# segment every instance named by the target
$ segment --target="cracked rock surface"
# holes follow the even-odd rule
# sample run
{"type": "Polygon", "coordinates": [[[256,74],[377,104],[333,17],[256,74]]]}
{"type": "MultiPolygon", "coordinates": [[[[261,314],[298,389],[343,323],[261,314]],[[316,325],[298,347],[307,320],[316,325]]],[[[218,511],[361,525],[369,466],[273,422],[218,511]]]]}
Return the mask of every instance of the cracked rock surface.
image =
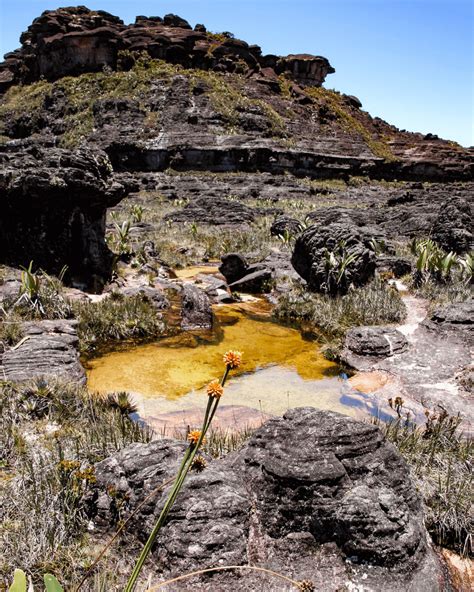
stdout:
{"type": "MultiPolygon", "coordinates": [[[[432,592],[451,589],[437,557],[430,546],[424,525],[420,501],[410,481],[408,467],[393,446],[385,441],[376,427],[335,413],[301,408],[288,411],[283,417],[270,420],[256,432],[241,450],[221,460],[211,461],[201,474],[191,473],[161,533],[154,551],[156,578],[163,578],[210,566],[227,565],[259,565],[282,573],[296,580],[311,579],[318,590],[335,591],[345,585],[364,585],[369,590],[432,592]]],[[[131,511],[154,488],[174,474],[186,445],[180,442],[160,440],[147,445],[135,444],[96,465],[97,487],[90,501],[91,514],[98,529],[108,529],[116,519],[115,499],[126,499],[126,512],[131,511]],[[106,492],[111,486],[117,491],[114,499],[106,492]]],[[[197,577],[175,584],[173,590],[286,590],[281,582],[243,569],[240,573],[222,572],[197,577]]],[[[143,541],[156,519],[168,490],[164,490],[161,500],[145,504],[133,520],[131,532],[143,541]]]]}

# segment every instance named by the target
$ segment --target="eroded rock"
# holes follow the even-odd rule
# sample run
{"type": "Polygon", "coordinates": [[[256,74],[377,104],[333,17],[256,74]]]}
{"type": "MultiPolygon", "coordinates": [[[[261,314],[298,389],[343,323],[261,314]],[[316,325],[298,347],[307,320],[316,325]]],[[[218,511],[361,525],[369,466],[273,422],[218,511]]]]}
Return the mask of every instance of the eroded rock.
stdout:
{"type": "Polygon", "coordinates": [[[365,284],[373,277],[375,270],[375,254],[370,246],[370,238],[361,233],[360,229],[355,226],[344,223],[334,223],[326,226],[316,224],[309,227],[297,238],[291,261],[294,268],[302,278],[307,281],[309,289],[320,292],[335,292],[346,293],[351,284],[358,286],[365,284]],[[328,257],[330,252],[339,253],[342,249],[347,256],[355,257],[351,264],[346,266],[346,271],[337,282],[338,271],[331,274],[328,265],[328,257]]]}
{"type": "Polygon", "coordinates": [[[212,328],[213,317],[210,300],[207,294],[202,290],[196,286],[191,284],[184,284],[182,292],[182,306],[181,310],[182,318],[181,326],[183,330],[206,329],[212,328]]]}
{"type": "Polygon", "coordinates": [[[114,180],[109,159],[103,152],[80,149],[74,152],[49,146],[38,146],[26,143],[22,146],[0,146],[0,187],[2,214],[0,221],[0,254],[1,262],[13,265],[28,265],[30,261],[49,272],[59,274],[64,265],[68,266],[68,279],[93,290],[100,290],[111,271],[112,255],[105,242],[105,216],[106,208],[116,204],[128,193],[128,185],[114,180]]]}
{"type": "Polygon", "coordinates": [[[73,320],[44,320],[23,323],[22,328],[25,337],[13,348],[6,350],[3,355],[3,365],[0,369],[0,375],[3,379],[15,382],[20,382],[39,378],[50,379],[61,378],[80,383],[86,383],[85,371],[80,362],[78,348],[79,342],[76,331],[77,321],[73,320]]]}
{"type": "MultiPolygon", "coordinates": [[[[449,586],[440,564],[428,543],[419,499],[410,481],[408,467],[394,447],[386,442],[376,427],[335,413],[305,408],[288,411],[282,418],[271,419],[256,432],[240,451],[221,460],[210,462],[203,473],[190,475],[155,546],[156,572],[164,577],[214,565],[246,565],[250,563],[268,567],[296,579],[310,579],[327,592],[336,592],[343,584],[390,591],[415,590],[422,592],[448,590],[449,586]]],[[[91,513],[98,527],[109,530],[118,518],[113,499],[106,491],[112,487],[126,503],[122,510],[122,519],[151,491],[171,476],[177,467],[185,445],[168,441],[159,441],[146,445],[134,444],[96,466],[96,493],[90,500],[91,513]]],[[[176,590],[232,589],[241,592],[274,590],[275,583],[250,572],[223,572],[178,583],[176,590]]],[[[134,517],[130,528],[141,540],[145,539],[161,507],[159,499],[144,505],[134,517]]]]}
{"type": "Polygon", "coordinates": [[[365,369],[371,367],[375,361],[401,353],[408,349],[408,342],[405,336],[401,332],[394,328],[390,327],[366,326],[351,328],[347,333],[345,338],[344,347],[341,357],[342,361],[353,368],[360,369],[365,369]]]}

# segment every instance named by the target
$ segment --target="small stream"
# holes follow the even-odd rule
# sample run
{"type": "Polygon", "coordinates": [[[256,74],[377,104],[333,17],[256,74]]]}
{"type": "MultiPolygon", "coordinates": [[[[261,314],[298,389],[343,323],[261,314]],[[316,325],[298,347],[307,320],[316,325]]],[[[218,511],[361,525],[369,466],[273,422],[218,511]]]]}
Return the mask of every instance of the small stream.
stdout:
{"type": "Polygon", "coordinates": [[[243,351],[243,365],[231,375],[215,421],[225,426],[259,424],[267,415],[281,415],[290,407],[312,406],[320,409],[331,410],[358,417],[381,413],[372,397],[353,391],[339,366],[324,357],[317,342],[303,337],[298,330],[280,324],[272,320],[270,306],[260,301],[256,303],[244,303],[214,306],[215,322],[212,331],[184,332],[155,342],[105,354],[88,362],[88,388],[94,392],[128,391],[136,402],[139,415],[156,428],[186,423],[198,423],[206,402],[205,387],[211,379],[219,377],[223,372],[222,354],[230,348],[243,351]]]}

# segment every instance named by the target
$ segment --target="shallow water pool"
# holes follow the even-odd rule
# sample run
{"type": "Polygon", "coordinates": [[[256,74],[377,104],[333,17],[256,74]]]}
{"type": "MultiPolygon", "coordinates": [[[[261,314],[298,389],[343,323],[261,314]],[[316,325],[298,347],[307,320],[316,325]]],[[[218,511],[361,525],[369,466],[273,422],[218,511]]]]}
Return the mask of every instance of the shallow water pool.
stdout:
{"type": "Polygon", "coordinates": [[[248,407],[262,414],[281,414],[290,407],[310,406],[337,411],[354,416],[368,411],[360,401],[347,396],[347,381],[340,377],[340,369],[336,364],[325,359],[317,343],[303,337],[298,330],[271,321],[268,307],[257,304],[239,304],[215,307],[215,325],[212,331],[184,333],[149,344],[134,346],[126,350],[109,353],[88,362],[88,388],[97,392],[127,391],[133,394],[141,417],[155,419],[155,424],[161,418],[174,415],[185,410],[204,407],[207,401],[204,388],[211,379],[220,377],[223,371],[222,354],[230,348],[243,351],[243,363],[239,370],[233,371],[220,406],[229,408],[248,407]]]}

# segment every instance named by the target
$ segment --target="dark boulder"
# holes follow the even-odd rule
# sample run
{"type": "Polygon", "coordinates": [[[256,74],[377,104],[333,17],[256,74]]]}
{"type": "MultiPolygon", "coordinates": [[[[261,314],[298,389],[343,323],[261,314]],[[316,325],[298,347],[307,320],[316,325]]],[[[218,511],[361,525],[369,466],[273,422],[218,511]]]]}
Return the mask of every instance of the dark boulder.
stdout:
{"type": "Polygon", "coordinates": [[[294,268],[301,277],[306,280],[310,289],[314,291],[332,293],[338,292],[343,293],[347,292],[351,284],[358,286],[365,284],[374,276],[376,258],[370,243],[370,239],[361,232],[359,228],[345,223],[333,223],[328,225],[315,224],[306,229],[297,239],[295,245],[291,261],[294,268]],[[351,257],[351,263],[345,267],[345,273],[338,279],[338,275],[344,265],[343,260],[351,257]],[[334,266],[329,260],[331,253],[335,256],[334,266]]]}
{"type": "Polygon", "coordinates": [[[181,311],[182,317],[181,327],[185,330],[208,329],[212,328],[213,316],[211,305],[208,295],[202,290],[196,286],[191,284],[184,284],[182,292],[182,307],[181,311]]]}
{"type": "Polygon", "coordinates": [[[112,254],[105,242],[105,214],[107,208],[116,204],[128,193],[129,188],[125,181],[118,182],[113,178],[110,162],[105,153],[83,149],[72,151],[50,147],[27,144],[21,146],[4,146],[0,148],[0,203],[2,210],[0,221],[0,261],[12,265],[28,265],[32,259],[36,268],[40,267],[49,272],[58,274],[64,265],[68,266],[68,279],[92,290],[100,290],[110,275],[112,264],[112,254]]]}
{"type": "Polygon", "coordinates": [[[228,284],[230,284],[242,278],[247,272],[249,266],[245,258],[241,255],[237,253],[229,253],[222,256],[221,259],[222,263],[219,267],[219,271],[225,278],[228,284]]]}
{"type": "Polygon", "coordinates": [[[391,327],[361,326],[349,330],[345,337],[344,348],[341,355],[342,361],[348,365],[357,369],[362,369],[371,366],[374,362],[393,355],[402,353],[408,349],[408,342],[405,336],[399,331],[391,327]]]}
{"type": "Polygon", "coordinates": [[[221,257],[222,264],[219,268],[220,273],[225,277],[230,289],[235,292],[256,293],[264,293],[270,291],[273,274],[272,270],[260,263],[249,265],[246,260],[242,255],[235,253],[230,253],[221,257]]]}
{"type": "Polygon", "coordinates": [[[440,207],[439,212],[434,222],[431,235],[431,238],[447,251],[453,251],[457,253],[462,253],[471,250],[474,246],[473,221],[474,215],[474,211],[468,199],[460,198],[454,198],[443,203],[440,207]]]}
{"type": "Polygon", "coordinates": [[[404,258],[391,255],[378,255],[376,261],[376,268],[378,272],[387,273],[391,273],[395,278],[399,278],[412,272],[412,266],[409,260],[404,258]]]}
{"type": "MultiPolygon", "coordinates": [[[[271,291],[272,271],[266,268],[251,271],[239,279],[228,285],[232,292],[241,292],[254,294],[270,292],[271,291]]],[[[250,270],[257,266],[252,266],[248,269],[250,270]]]]}
{"type": "Polygon", "coordinates": [[[275,220],[271,226],[270,231],[272,236],[285,236],[285,232],[286,233],[291,236],[294,236],[300,233],[303,229],[303,225],[299,220],[285,216],[280,216],[275,220]]]}
{"type": "MultiPolygon", "coordinates": [[[[159,536],[154,550],[156,576],[167,577],[215,565],[257,565],[271,569],[297,580],[310,579],[319,591],[334,592],[343,588],[397,591],[438,592],[450,589],[440,563],[428,543],[420,501],[410,480],[408,467],[400,455],[375,426],[334,413],[304,408],[289,411],[281,418],[271,419],[255,433],[241,450],[221,460],[211,461],[202,473],[191,473],[159,536]]],[[[183,443],[162,440],[146,444],[134,444],[95,466],[96,490],[90,497],[90,514],[98,529],[114,531],[116,521],[125,519],[151,491],[170,478],[177,468],[184,449],[183,443]],[[122,502],[121,513],[117,512],[117,500],[122,502]]],[[[237,592],[280,590],[280,582],[245,570],[205,575],[178,584],[175,590],[233,590],[237,592]]],[[[170,486],[139,509],[128,527],[140,540],[145,541],[170,486]]]]}

